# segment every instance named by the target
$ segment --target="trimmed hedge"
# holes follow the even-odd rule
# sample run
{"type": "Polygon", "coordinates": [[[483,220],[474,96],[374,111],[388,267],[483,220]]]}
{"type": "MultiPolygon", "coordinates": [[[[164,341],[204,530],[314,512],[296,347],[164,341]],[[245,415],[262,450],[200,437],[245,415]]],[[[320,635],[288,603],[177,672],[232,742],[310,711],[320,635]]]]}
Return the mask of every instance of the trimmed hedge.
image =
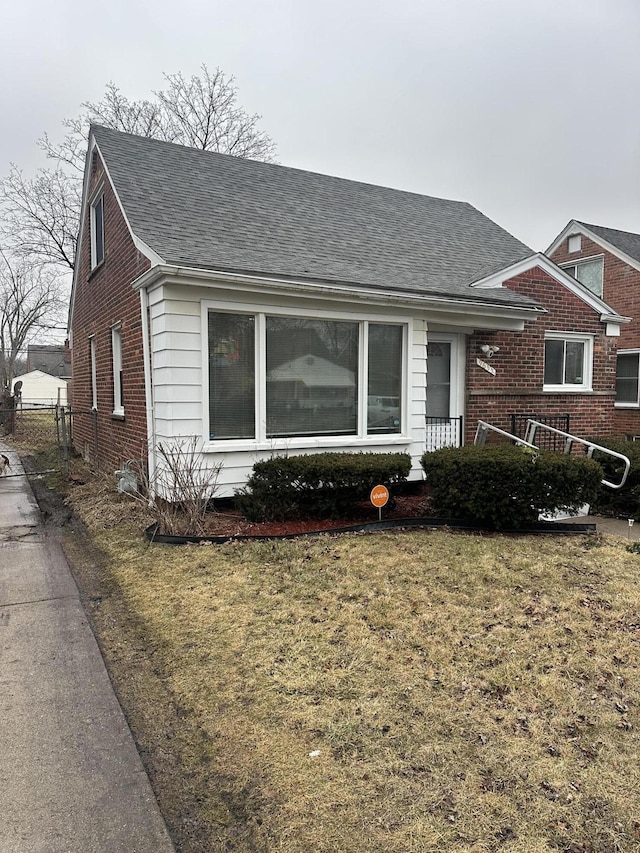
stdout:
{"type": "Polygon", "coordinates": [[[378,484],[392,485],[405,482],[411,469],[411,457],[406,453],[326,453],[278,457],[255,463],[246,487],[236,493],[236,503],[250,521],[290,520],[311,517],[341,517],[352,511],[354,504],[367,498],[372,488],[378,484]]]}
{"type": "MultiPolygon", "coordinates": [[[[640,442],[634,442],[623,439],[597,438],[590,439],[596,443],[627,456],[630,460],[631,466],[625,485],[617,491],[607,487],[602,488],[595,503],[596,512],[640,520],[640,442]]],[[[603,469],[605,478],[611,482],[619,482],[625,464],[594,450],[593,458],[600,463],[603,469]]]]}
{"type": "Polygon", "coordinates": [[[534,452],[526,448],[511,445],[490,447],[469,445],[459,448],[445,448],[424,454],[421,461],[431,493],[432,506],[435,514],[449,518],[474,520],[493,529],[511,529],[537,521],[539,514],[557,510],[574,511],[587,502],[592,504],[599,492],[602,469],[598,463],[588,459],[546,451],[534,452]]]}

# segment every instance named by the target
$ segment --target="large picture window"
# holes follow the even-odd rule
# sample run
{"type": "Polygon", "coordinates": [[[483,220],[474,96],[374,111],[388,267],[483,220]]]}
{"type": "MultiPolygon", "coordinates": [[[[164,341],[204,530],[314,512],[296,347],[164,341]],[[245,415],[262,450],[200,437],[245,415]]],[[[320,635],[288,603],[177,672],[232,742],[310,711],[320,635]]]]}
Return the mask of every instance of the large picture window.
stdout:
{"type": "Polygon", "coordinates": [[[323,320],[312,320],[282,317],[266,317],[266,427],[267,437],[339,434],[355,434],[357,430],[358,369],[358,338],[359,328],[358,323],[323,320]]]}
{"type": "Polygon", "coordinates": [[[544,390],[591,390],[593,340],[591,336],[560,333],[547,333],[545,340],[544,359],[544,390]]]}
{"type": "Polygon", "coordinates": [[[209,310],[207,318],[208,343],[209,437],[213,441],[252,439],[260,441],[318,436],[343,436],[362,437],[379,434],[398,434],[402,433],[405,324],[288,316],[264,313],[237,313],[209,310]]]}

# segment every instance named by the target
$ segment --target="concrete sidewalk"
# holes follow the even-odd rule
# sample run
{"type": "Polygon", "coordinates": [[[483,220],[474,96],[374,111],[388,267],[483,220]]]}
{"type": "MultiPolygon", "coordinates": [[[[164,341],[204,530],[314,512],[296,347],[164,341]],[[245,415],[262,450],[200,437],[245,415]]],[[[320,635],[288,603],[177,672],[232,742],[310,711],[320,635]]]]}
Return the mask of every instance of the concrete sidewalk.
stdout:
{"type": "MultiPolygon", "coordinates": [[[[87,622],[72,575],[59,545],[47,536],[41,524],[39,511],[25,476],[0,477],[0,852],[5,853],[170,853],[174,850],[145,772],[107,674],[98,646],[87,622]]],[[[23,471],[16,455],[0,443],[0,451],[10,458],[13,474],[23,471]]]]}

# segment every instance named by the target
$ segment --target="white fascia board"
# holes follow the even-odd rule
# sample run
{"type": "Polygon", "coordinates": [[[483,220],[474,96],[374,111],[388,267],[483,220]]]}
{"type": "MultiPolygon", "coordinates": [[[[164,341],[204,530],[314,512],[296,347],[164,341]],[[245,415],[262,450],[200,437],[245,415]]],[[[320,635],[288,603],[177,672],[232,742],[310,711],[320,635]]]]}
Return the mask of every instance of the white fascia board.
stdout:
{"type": "Polygon", "coordinates": [[[565,240],[570,236],[576,234],[585,233],[583,227],[575,220],[571,220],[554,240],[544,253],[547,255],[551,255],[561,244],[565,240]]]}
{"type": "Polygon", "coordinates": [[[88,194],[90,167],[91,159],[95,142],[92,134],[90,138],[85,160],[85,164],[83,176],[83,185],[79,229],[72,281],[68,319],[68,334],[71,335],[72,322],[79,262],[81,255],[82,243],[84,236],[84,227],[86,206],[88,202],[88,194]]]}
{"type": "Polygon", "coordinates": [[[591,308],[600,316],[601,321],[611,324],[622,324],[630,322],[631,318],[618,315],[610,306],[571,276],[543,253],[538,253],[522,260],[492,275],[473,283],[472,287],[487,288],[505,286],[506,281],[533,268],[538,267],[548,274],[591,308]]]}
{"type": "Polygon", "coordinates": [[[70,334],[73,316],[73,310],[79,262],[84,234],[84,225],[86,217],[86,208],[89,201],[89,189],[91,165],[93,155],[96,150],[100,156],[106,175],[132,239],[138,251],[150,260],[152,265],[163,264],[163,259],[156,253],[134,233],[108,169],[107,163],[101,153],[94,134],[90,133],[85,162],[79,232],[72,283],[68,321],[68,330],[70,334]]]}
{"type": "Polygon", "coordinates": [[[136,248],[146,257],[147,257],[152,265],[164,264],[164,260],[153,250],[136,235],[132,228],[123,205],[118,194],[115,184],[112,179],[105,158],[103,157],[97,144],[94,139],[95,148],[100,155],[104,169],[126,225],[136,248]]]}
{"type": "Polygon", "coordinates": [[[465,300],[437,296],[351,288],[347,286],[263,277],[193,268],[158,265],[143,273],[131,286],[136,290],[142,288],[151,289],[160,284],[187,284],[235,289],[240,285],[244,292],[255,292],[257,296],[270,294],[302,295],[313,298],[331,298],[354,302],[363,301],[369,304],[387,305],[431,312],[446,317],[457,318],[456,322],[477,327],[503,329],[507,328],[522,329],[524,321],[533,319],[547,311],[539,306],[520,306],[498,305],[486,302],[481,299],[465,300]],[[461,314],[474,319],[460,320],[461,314]]]}
{"type": "MultiPolygon", "coordinates": [[[[562,233],[558,236],[547,250],[546,254],[550,255],[557,249],[564,239],[573,234],[581,234],[599,245],[620,260],[640,272],[640,262],[581,223],[572,220],[562,233]]],[[[576,262],[583,260],[580,258],[576,258],[576,262]]]]}

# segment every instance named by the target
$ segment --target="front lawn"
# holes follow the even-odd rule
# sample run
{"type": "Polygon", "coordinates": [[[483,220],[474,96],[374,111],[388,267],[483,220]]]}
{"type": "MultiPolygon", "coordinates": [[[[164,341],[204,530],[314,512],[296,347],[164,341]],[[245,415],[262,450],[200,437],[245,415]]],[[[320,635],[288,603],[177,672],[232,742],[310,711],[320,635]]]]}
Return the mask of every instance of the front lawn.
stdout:
{"type": "MultiPolygon", "coordinates": [[[[638,739],[640,607],[640,557],[625,551],[624,542],[591,537],[517,537],[421,531],[215,546],[149,546],[127,522],[128,504],[120,503],[122,513],[90,513],[91,534],[102,555],[89,565],[71,535],[67,544],[115,682],[179,851],[310,853],[411,853],[419,851],[499,851],[587,853],[640,850],[640,752],[638,739]]],[[[90,506],[80,491],[71,499],[81,513],[90,506]]]]}

